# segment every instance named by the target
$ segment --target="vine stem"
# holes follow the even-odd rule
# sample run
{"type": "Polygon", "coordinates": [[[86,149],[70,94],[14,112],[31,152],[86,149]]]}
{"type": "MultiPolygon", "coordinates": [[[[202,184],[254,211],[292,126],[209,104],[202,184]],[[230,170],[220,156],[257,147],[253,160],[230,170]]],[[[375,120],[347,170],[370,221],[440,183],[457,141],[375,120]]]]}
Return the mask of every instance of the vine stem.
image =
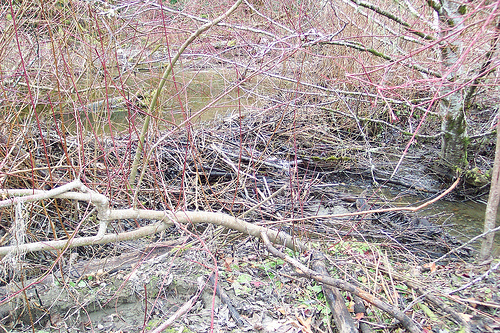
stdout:
{"type": "MultiPolygon", "coordinates": [[[[187,47],[201,34],[229,16],[229,15],[235,11],[242,2],[242,0],[237,0],[230,9],[212,21],[208,22],[200,27],[184,42],[171,61],[165,70],[151,101],[148,110],[148,114],[144,122],[139,139],[137,148],[129,177],[129,185],[132,186],[135,181],[137,174],[137,170],[141,161],[144,146],[144,142],[149,128],[149,124],[159,96],[171,72],[173,67],[187,47]]],[[[146,155],[142,162],[143,166],[147,166],[149,159],[146,155]]],[[[136,186],[136,187],[140,187],[140,180],[136,186]]]]}

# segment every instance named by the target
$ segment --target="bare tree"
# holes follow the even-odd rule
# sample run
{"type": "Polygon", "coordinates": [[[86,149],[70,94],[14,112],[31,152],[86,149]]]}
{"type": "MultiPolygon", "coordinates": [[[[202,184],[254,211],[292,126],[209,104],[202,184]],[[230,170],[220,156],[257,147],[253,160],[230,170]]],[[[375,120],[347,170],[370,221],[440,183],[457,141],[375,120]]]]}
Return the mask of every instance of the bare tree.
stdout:
{"type": "MultiPolygon", "coordinates": [[[[383,27],[398,39],[407,41],[407,45],[399,50],[402,54],[390,54],[381,47],[370,48],[352,44],[343,45],[370,53],[377,58],[387,60],[387,67],[397,62],[421,74],[420,83],[431,87],[432,98],[426,103],[419,104],[430,110],[438,104],[441,120],[441,159],[445,167],[461,172],[467,167],[467,148],[470,142],[467,125],[467,116],[473,106],[471,103],[480,86],[491,94],[495,92],[486,88],[485,78],[496,69],[498,41],[498,4],[483,2],[475,4],[468,1],[427,1],[427,7],[423,3],[414,4],[407,1],[401,2],[397,5],[355,0],[350,0],[358,6],[372,11],[378,19],[378,27],[383,26],[387,20],[391,21],[390,27],[400,26],[404,29],[398,33],[383,27]],[[434,66],[429,60],[433,58],[438,66],[434,66]]],[[[374,31],[372,41],[384,40],[383,36],[376,36],[374,31]]],[[[390,91],[390,80],[386,83],[384,91],[390,91]]],[[[490,81],[496,87],[496,78],[490,81]]],[[[373,30],[367,29],[366,33],[373,30]]]]}

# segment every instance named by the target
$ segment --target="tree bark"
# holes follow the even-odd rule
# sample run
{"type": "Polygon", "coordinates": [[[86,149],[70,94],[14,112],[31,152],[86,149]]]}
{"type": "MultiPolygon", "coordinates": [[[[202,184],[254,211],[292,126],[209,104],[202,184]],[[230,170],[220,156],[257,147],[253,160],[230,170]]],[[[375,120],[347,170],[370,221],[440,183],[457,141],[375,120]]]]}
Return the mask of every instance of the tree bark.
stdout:
{"type": "Polygon", "coordinates": [[[463,71],[460,61],[463,48],[463,43],[456,31],[464,29],[464,21],[465,5],[454,1],[446,0],[440,0],[438,4],[433,1],[429,1],[430,4],[438,14],[440,25],[439,32],[443,42],[441,49],[441,57],[443,68],[443,84],[441,89],[440,108],[440,114],[442,118],[441,127],[443,133],[441,148],[441,158],[444,164],[452,168],[458,168],[462,169],[466,164],[466,151],[468,142],[468,138],[464,112],[464,98],[463,90],[460,86],[461,79],[461,75],[463,71]]]}
{"type": "MultiPolygon", "coordinates": [[[[500,199],[500,120],[497,124],[497,138],[495,156],[494,164],[492,174],[489,197],[485,213],[484,232],[488,232],[490,230],[495,228],[498,207],[500,199]]],[[[494,232],[486,235],[482,243],[479,257],[479,261],[487,260],[491,255],[493,247],[494,237],[494,232]]],[[[497,117],[497,122],[499,119],[500,117],[497,117]]]]}
{"type": "MultiPolygon", "coordinates": [[[[336,327],[339,333],[357,333],[359,332],[355,325],[354,321],[345,304],[344,299],[338,289],[327,285],[322,286],[324,296],[327,301],[333,316],[336,327]]],[[[324,263],[325,256],[322,252],[314,251],[312,258],[312,269],[325,276],[329,276],[329,274],[324,263]]]]}

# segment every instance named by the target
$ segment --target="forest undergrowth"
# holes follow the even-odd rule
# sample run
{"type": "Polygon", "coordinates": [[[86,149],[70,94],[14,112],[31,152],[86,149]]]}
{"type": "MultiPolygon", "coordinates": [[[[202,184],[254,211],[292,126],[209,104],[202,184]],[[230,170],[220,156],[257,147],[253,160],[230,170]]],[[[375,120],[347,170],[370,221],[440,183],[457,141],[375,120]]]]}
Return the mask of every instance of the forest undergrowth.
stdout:
{"type": "Polygon", "coordinates": [[[500,329],[499,257],[477,264],[477,242],[465,242],[460,227],[448,224],[450,213],[428,210],[438,201],[483,203],[489,188],[495,150],[494,128],[498,117],[496,72],[498,29],[493,3],[468,4],[467,25],[458,32],[444,22],[433,22],[445,15],[426,1],[416,10],[411,4],[317,1],[292,2],[262,1],[150,1],[72,1],[39,2],[3,1],[0,6],[0,178],[2,198],[0,202],[0,328],[6,332],[112,332],[209,332],[333,332],[337,331],[420,332],[491,332],[500,329]],[[455,173],[439,164],[443,136],[441,106],[452,96],[468,91],[466,168],[455,173]],[[447,68],[446,47],[455,43],[455,36],[466,37],[459,64],[447,68]]]}
{"type": "MultiPolygon", "coordinates": [[[[395,131],[385,145],[372,150],[358,134],[347,127],[335,128],[331,114],[321,110],[302,112],[272,109],[244,116],[230,115],[192,126],[187,134],[171,135],[157,146],[138,194],[139,209],[154,210],[224,212],[254,224],[288,233],[293,238],[325,253],[331,276],[362,286],[396,304],[423,327],[455,330],[455,324],[448,319],[450,309],[472,327],[495,327],[498,296],[497,271],[473,264],[474,248],[469,245],[455,252],[462,243],[450,234],[439,216],[427,216],[425,212],[383,211],[402,205],[379,189],[390,188],[401,198],[419,196],[423,203],[442,193],[443,178],[428,171],[437,150],[429,140],[411,151],[400,168],[413,171],[390,177],[403,148],[397,144],[404,140],[404,133],[395,131]],[[451,292],[469,283],[469,287],[457,293],[451,292]],[[488,276],[475,280],[488,271],[488,276]]],[[[319,285],[303,277],[282,259],[273,257],[258,240],[206,224],[174,225],[158,235],[135,241],[80,247],[61,252],[26,253],[18,262],[4,261],[4,299],[9,301],[3,305],[4,325],[20,329],[37,318],[36,327],[78,327],[86,323],[94,327],[138,330],[142,327],[152,327],[174,311],[164,304],[175,293],[186,293],[180,302],[198,289],[196,279],[217,272],[219,282],[229,293],[243,319],[224,320],[226,305],[204,301],[193,308],[181,323],[190,331],[206,330],[209,322],[222,331],[232,331],[238,326],[266,330],[276,329],[329,330],[331,314],[319,285]],[[133,315],[122,320],[107,320],[87,313],[83,319],[81,311],[112,313],[133,304],[133,315]],[[12,289],[20,288],[19,279],[27,286],[34,281],[43,281],[44,291],[39,290],[39,282],[27,289],[13,308],[12,289]],[[219,319],[187,320],[204,311],[219,319]],[[34,292],[41,298],[35,305],[25,299],[34,292]],[[69,294],[54,299],[54,287],[69,294]],[[146,316],[147,322],[137,323],[137,316],[146,316]],[[62,311],[66,317],[52,319],[62,311]],[[153,303],[146,311],[145,301],[153,303]],[[79,302],[62,302],[69,298],[79,302]],[[90,300],[88,292],[96,293],[90,300]]],[[[110,198],[110,207],[125,208],[132,206],[133,195],[124,187],[127,177],[125,156],[132,156],[134,137],[107,137],[97,146],[93,138],[86,138],[82,147],[85,172],[76,173],[76,138],[68,134],[64,140],[50,128],[33,127],[30,151],[34,161],[18,147],[19,152],[8,155],[8,164],[19,170],[4,177],[5,188],[56,188],[78,177],[88,186],[110,198]]],[[[92,211],[92,204],[66,199],[51,199],[24,205],[22,214],[27,222],[24,243],[41,242],[97,233],[97,213],[92,211]]],[[[371,305],[362,315],[354,306],[364,301],[347,295],[347,307],[359,321],[380,330],[396,331],[398,324],[371,305]]],[[[126,232],[149,224],[147,219],[128,219],[109,223],[110,233],[126,232]]],[[[9,241],[8,223],[17,219],[18,209],[2,209],[3,241],[9,241]]],[[[470,194],[470,187],[462,183],[444,199],[455,200],[470,194]]],[[[306,253],[286,252],[307,264],[311,259],[306,253]]],[[[212,294],[214,288],[206,287],[205,293],[212,294]]]]}

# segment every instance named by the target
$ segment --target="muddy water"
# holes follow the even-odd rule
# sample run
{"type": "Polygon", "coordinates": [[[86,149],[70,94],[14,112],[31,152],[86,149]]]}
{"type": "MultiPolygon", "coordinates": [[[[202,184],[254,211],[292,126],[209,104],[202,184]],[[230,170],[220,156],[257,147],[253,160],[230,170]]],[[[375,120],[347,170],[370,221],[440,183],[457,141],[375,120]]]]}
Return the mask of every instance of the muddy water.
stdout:
{"type": "MultiPolygon", "coordinates": [[[[179,125],[187,120],[192,123],[205,121],[234,114],[245,114],[250,106],[254,109],[263,105],[261,100],[251,96],[240,88],[235,88],[237,74],[233,70],[223,69],[183,70],[179,69],[175,75],[175,82],[171,79],[165,84],[158,101],[159,108],[153,113],[153,119],[158,129],[170,128],[172,123],[179,125]]],[[[120,95],[109,97],[108,101],[101,98],[81,108],[78,115],[84,128],[90,131],[108,134],[128,130],[134,127],[141,128],[144,117],[152,97],[153,89],[157,84],[143,74],[136,75],[143,75],[143,85],[137,94],[139,98],[127,97],[134,103],[133,107],[128,107],[120,95]],[[120,102],[114,103],[115,98],[120,102]],[[101,107],[93,107],[98,104],[101,107]]],[[[63,120],[68,130],[76,130],[76,122],[72,106],[68,106],[68,111],[63,120]]],[[[257,87],[251,88],[253,92],[270,91],[275,83],[270,79],[259,80],[257,87]]],[[[253,84],[250,80],[242,85],[249,87],[253,84]]]]}

